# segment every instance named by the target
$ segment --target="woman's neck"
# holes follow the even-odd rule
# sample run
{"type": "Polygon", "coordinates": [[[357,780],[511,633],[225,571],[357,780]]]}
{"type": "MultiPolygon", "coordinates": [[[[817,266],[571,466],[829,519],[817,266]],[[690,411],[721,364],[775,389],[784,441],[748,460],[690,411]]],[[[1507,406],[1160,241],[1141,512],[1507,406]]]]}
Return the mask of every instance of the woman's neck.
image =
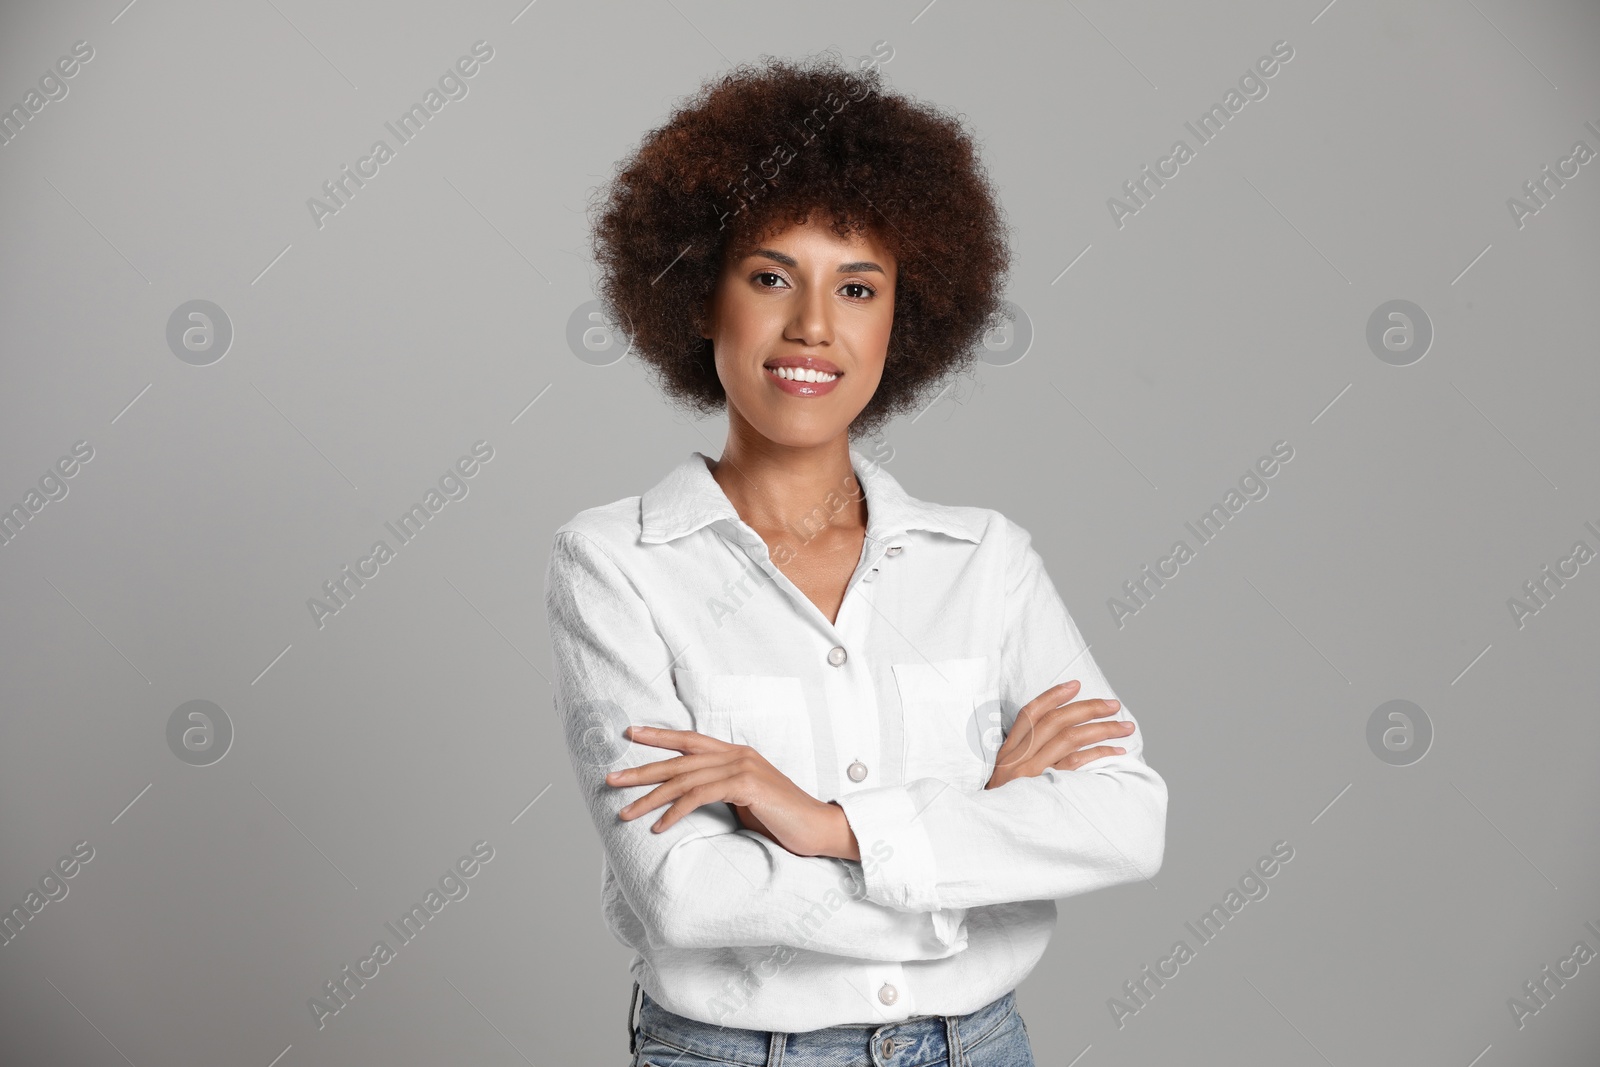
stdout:
{"type": "Polygon", "coordinates": [[[852,467],[847,433],[817,446],[798,447],[779,445],[757,435],[755,440],[731,430],[721,457],[709,469],[743,521],[758,532],[782,530],[818,532],[823,525],[843,530],[866,528],[867,504],[852,467]]]}

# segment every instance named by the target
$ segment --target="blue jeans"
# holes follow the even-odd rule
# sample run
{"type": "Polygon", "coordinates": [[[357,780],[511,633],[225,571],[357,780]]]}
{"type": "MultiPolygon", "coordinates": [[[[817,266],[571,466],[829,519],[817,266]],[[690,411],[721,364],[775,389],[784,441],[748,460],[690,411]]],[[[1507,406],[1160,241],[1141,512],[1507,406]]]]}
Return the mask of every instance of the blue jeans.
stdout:
{"type": "Polygon", "coordinates": [[[653,1001],[634,982],[634,999],[639,1000],[639,1019],[635,1027],[631,999],[629,1016],[631,1067],[925,1067],[1036,1067],[1026,1027],[1015,1005],[1014,991],[969,1014],[954,1016],[923,1016],[892,1024],[849,1024],[792,1034],[720,1026],[679,1016],[653,1001]]]}

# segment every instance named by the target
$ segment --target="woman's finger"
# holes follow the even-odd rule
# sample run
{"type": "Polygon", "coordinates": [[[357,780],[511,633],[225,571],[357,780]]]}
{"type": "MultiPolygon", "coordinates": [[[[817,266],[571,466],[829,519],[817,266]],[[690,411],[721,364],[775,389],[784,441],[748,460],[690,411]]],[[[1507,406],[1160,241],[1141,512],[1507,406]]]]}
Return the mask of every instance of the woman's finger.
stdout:
{"type": "Polygon", "coordinates": [[[727,784],[729,777],[720,777],[691,787],[676,800],[652,827],[653,832],[663,832],[674,823],[702,805],[729,800],[727,784]]]}
{"type": "Polygon", "coordinates": [[[1051,687],[1040,694],[1028,703],[1028,707],[1037,707],[1041,710],[1048,710],[1066,702],[1067,698],[1081,687],[1081,682],[1077,679],[1072,679],[1051,687]]]}
{"type": "Polygon", "coordinates": [[[1066,701],[1079,687],[1080,683],[1076,680],[1069,680],[1046,690],[1028,702],[1021,708],[1002,746],[1002,752],[1013,737],[1018,737],[1018,743],[1026,739],[1028,730],[1050,710],[1066,701]]]}
{"type": "Polygon", "coordinates": [[[1061,760],[1050,765],[1059,769],[1074,770],[1093,760],[1114,755],[1125,754],[1126,750],[1122,747],[1112,746],[1098,746],[1093,748],[1083,749],[1069,754],[1061,760]]]}
{"type": "Polygon", "coordinates": [[[1028,723],[1033,723],[1041,720],[1052,710],[1066,703],[1071,696],[1077,692],[1080,687],[1080,682],[1074,679],[1049,688],[1025,704],[1019,711],[1013,730],[1028,723]]]}
{"type": "Polygon", "coordinates": [[[687,731],[632,725],[625,732],[631,741],[653,747],[666,748],[684,752],[702,752],[713,751],[720,747],[731,747],[728,743],[694,731],[687,731]]]}
{"type": "MultiPolygon", "coordinates": [[[[1031,734],[1023,739],[1028,754],[1040,752],[1070,730],[1081,730],[1095,719],[1116,715],[1121,706],[1119,701],[1106,699],[1090,699],[1047,710],[1031,722],[1031,734]]],[[[1122,736],[1118,733],[1101,735],[1090,733],[1072,747],[1081,747],[1089,740],[1104,736],[1122,736]]]]}
{"type": "Polygon", "coordinates": [[[619,810],[619,817],[625,820],[634,819],[681,797],[694,788],[726,779],[730,773],[724,764],[713,764],[701,769],[674,776],[644,796],[633,801],[619,810]]]}
{"type": "Polygon", "coordinates": [[[1047,721],[1071,726],[1084,724],[1093,720],[1116,714],[1121,708],[1120,700],[1092,698],[1071,703],[1053,710],[1047,717],[1047,721]]]}
{"type": "MultiPolygon", "coordinates": [[[[996,755],[995,766],[1010,766],[1021,763],[1045,751],[1068,730],[1083,728],[1079,724],[1098,717],[1114,715],[1121,706],[1117,701],[1091,699],[1041,711],[1037,710],[1025,718],[1021,713],[996,755]]],[[[1088,735],[1070,747],[1075,749],[1092,740],[1107,736],[1124,736],[1120,732],[1088,735]]],[[[1052,765],[1047,761],[1040,766],[1052,765]]]]}
{"type": "Polygon", "coordinates": [[[1056,736],[1070,737],[1073,748],[1082,748],[1094,741],[1131,736],[1134,731],[1134,724],[1127,720],[1113,720],[1092,722],[1068,728],[1056,736]]]}
{"type": "Polygon", "coordinates": [[[664,781],[677,775],[698,769],[719,758],[716,753],[677,756],[622,769],[608,773],[605,778],[607,784],[618,787],[647,784],[664,781]]]}
{"type": "Polygon", "coordinates": [[[1058,766],[1072,754],[1086,749],[1097,742],[1107,740],[1119,740],[1127,736],[1130,731],[1125,728],[1132,724],[1124,722],[1096,722],[1061,730],[1047,743],[1041,746],[1038,751],[1041,766],[1058,766]]]}
{"type": "Polygon", "coordinates": [[[1046,690],[1021,708],[996,753],[996,766],[1009,766],[1026,758],[1044,738],[1036,733],[1038,727],[1049,711],[1059,705],[1077,690],[1080,683],[1076,680],[1071,680],[1046,690]]]}

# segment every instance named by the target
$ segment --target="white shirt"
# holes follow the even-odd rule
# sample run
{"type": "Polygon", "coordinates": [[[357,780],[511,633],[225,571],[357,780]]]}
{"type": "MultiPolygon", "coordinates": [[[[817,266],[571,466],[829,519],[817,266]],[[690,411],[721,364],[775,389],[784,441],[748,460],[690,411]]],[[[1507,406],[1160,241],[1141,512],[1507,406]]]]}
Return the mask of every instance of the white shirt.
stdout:
{"type": "MultiPolygon", "coordinates": [[[[583,511],[557,531],[547,572],[547,609],[556,665],[555,698],[577,780],[603,844],[602,910],[614,936],[637,952],[630,969],[652,999],[682,1016],[748,1029],[798,1032],[845,1023],[886,1024],[919,1015],[968,1013],[1015,988],[1039,961],[1055,926],[1056,899],[1150,877],[1164,855],[1167,786],[1142,757],[1142,729],[1102,743],[1127,748],[1071,771],[1051,769],[985,791],[999,743],[1021,706],[1055,684],[1079,678],[1078,699],[1115,697],[1022,529],[994,510],[917,501],[871,458],[850,450],[869,513],[864,548],[833,623],[777,568],[760,536],[742,521],[696,451],[646,493],[583,511]],[[801,788],[844,809],[863,860],[798,856],[740,823],[725,802],[701,806],[660,834],[649,829],[666,806],[624,822],[616,812],[657,786],[610,787],[606,772],[679,756],[620,736],[629,723],[700,733],[752,747],[801,788]]],[[[851,499],[843,486],[816,510],[812,531],[851,499]]],[[[803,529],[772,550],[781,562],[808,537],[803,529]]],[[[1113,718],[1134,721],[1125,702],[1113,718]]]]}

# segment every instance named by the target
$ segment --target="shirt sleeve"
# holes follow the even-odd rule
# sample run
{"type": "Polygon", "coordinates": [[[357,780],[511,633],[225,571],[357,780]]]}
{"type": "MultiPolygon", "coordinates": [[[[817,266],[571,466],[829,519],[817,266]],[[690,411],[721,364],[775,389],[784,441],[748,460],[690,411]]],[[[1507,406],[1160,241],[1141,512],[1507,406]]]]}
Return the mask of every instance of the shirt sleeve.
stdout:
{"type": "MultiPolygon", "coordinates": [[[[864,870],[868,899],[909,911],[975,907],[1014,901],[1061,898],[1153,876],[1164,858],[1167,785],[1143,757],[1143,729],[1137,728],[1125,737],[1093,743],[1125,747],[1126,754],[1100,757],[1074,770],[1046,768],[1040,775],[1016,778],[997,788],[967,792],[932,778],[853,792],[838,799],[858,840],[885,840],[893,846],[892,859],[864,870]]],[[[1049,577],[1027,531],[1008,521],[1002,525],[1009,544],[1000,687],[1005,708],[1019,708],[1053,685],[1077,678],[1082,685],[1073,700],[1116,698],[1049,577]]],[[[1101,720],[1136,721],[1125,701],[1115,715],[1101,720]]]]}
{"type": "Polygon", "coordinates": [[[676,730],[694,730],[690,711],[677,695],[670,669],[676,657],[657,629],[648,603],[608,553],[579,531],[557,532],[546,574],[546,608],[555,661],[555,705],[578,786],[600,837],[609,869],[654,947],[703,948],[784,945],[861,959],[904,961],[946,958],[967,948],[964,913],[912,914],[866,899],[861,865],[836,858],[799,856],[742,825],[726,803],[702,805],[659,834],[650,829],[664,808],[630,820],[619,819],[618,810],[658,785],[610,786],[603,778],[609,771],[676,757],[677,752],[631,742],[621,734],[630,723],[676,730]]]}

